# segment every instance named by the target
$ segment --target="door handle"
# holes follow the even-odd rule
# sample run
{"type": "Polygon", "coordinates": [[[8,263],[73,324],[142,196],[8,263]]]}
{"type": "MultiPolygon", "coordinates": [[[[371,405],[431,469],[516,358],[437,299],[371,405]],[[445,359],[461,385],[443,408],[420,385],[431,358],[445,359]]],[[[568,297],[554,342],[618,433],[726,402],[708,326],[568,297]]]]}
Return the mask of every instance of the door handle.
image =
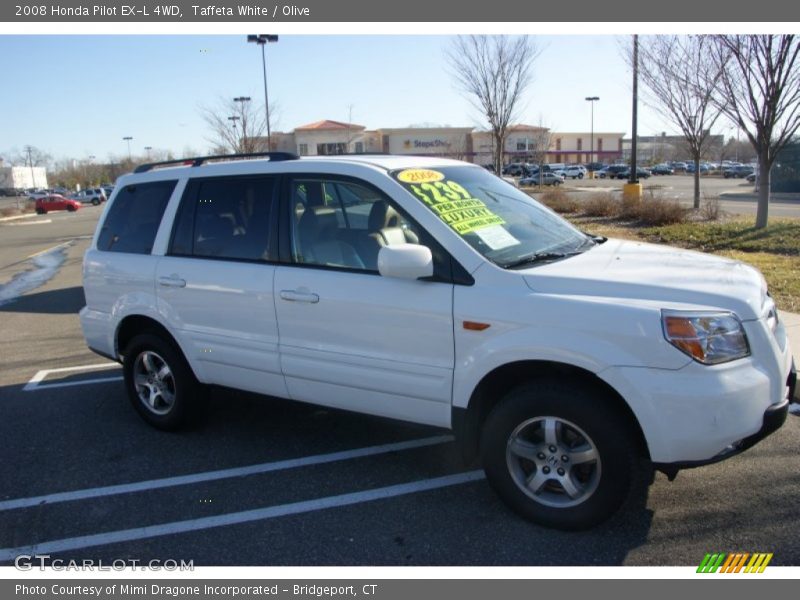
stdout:
{"type": "Polygon", "coordinates": [[[319,295],[308,292],[301,292],[294,290],[281,290],[280,295],[281,299],[294,302],[319,303],[319,295]]]}
{"type": "Polygon", "coordinates": [[[167,277],[162,276],[158,278],[158,284],[164,287],[169,287],[182,288],[186,286],[186,281],[174,275],[167,277]]]}

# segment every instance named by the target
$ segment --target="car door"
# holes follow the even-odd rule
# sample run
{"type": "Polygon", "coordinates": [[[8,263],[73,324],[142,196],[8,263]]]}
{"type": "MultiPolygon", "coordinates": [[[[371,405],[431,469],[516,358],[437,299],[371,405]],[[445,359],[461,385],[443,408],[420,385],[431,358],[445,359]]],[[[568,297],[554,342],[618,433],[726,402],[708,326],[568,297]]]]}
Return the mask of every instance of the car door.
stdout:
{"type": "Polygon", "coordinates": [[[275,276],[276,307],[280,332],[281,363],[290,397],[299,400],[372,414],[443,426],[449,425],[454,352],[452,309],[453,284],[449,279],[449,257],[384,194],[364,182],[347,178],[304,176],[288,178],[282,188],[281,261],[275,276]],[[423,243],[431,248],[437,265],[434,277],[428,281],[382,277],[375,266],[380,246],[388,244],[423,243]]]}
{"type": "Polygon", "coordinates": [[[183,346],[204,382],[282,397],[287,395],[278,355],[278,334],[273,293],[274,264],[272,264],[274,237],[272,232],[275,180],[272,176],[225,176],[192,180],[187,185],[179,207],[167,253],[157,264],[156,281],[159,310],[176,329],[183,346]]]}

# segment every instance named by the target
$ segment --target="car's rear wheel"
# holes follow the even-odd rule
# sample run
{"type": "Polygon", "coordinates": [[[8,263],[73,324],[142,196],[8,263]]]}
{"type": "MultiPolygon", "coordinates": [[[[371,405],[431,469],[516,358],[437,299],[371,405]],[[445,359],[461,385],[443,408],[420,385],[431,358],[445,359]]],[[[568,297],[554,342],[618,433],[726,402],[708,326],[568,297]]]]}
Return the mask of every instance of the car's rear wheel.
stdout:
{"type": "Polygon", "coordinates": [[[198,411],[202,389],[181,352],[172,342],[165,339],[156,333],[144,333],[134,337],[125,349],[123,367],[125,383],[130,401],[142,418],[154,427],[165,430],[176,430],[188,424],[198,411]]]}
{"type": "Polygon", "coordinates": [[[628,497],[634,482],[638,481],[639,465],[635,440],[628,424],[600,392],[588,386],[556,380],[542,379],[519,386],[506,395],[492,411],[485,422],[481,439],[481,458],[490,485],[511,508],[524,517],[542,525],[567,530],[585,529],[601,523],[617,511],[628,497]]]}
{"type": "Polygon", "coordinates": [[[47,212],[45,209],[41,208],[36,208],[36,213],[40,215],[43,215],[47,213],[47,212]]]}
{"type": "Polygon", "coordinates": [[[96,206],[100,204],[100,203],[99,199],[95,198],[93,198],[91,202],[92,205],[96,206]]]}

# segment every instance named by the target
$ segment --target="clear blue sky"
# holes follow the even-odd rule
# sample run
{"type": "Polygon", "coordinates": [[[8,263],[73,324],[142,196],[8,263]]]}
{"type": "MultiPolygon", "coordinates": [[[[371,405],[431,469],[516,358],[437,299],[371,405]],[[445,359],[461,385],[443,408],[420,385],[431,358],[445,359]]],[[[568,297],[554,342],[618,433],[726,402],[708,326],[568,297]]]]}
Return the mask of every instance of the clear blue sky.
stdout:
{"type": "MultiPolygon", "coordinates": [[[[132,152],[141,155],[146,145],[180,154],[187,148],[203,152],[210,146],[208,129],[200,115],[201,107],[213,105],[223,98],[245,95],[260,103],[264,102],[260,50],[241,35],[98,36],[4,35],[0,37],[0,54],[3,63],[0,99],[0,156],[9,156],[31,143],[58,158],[97,156],[97,160],[128,153],[123,136],[133,136],[132,152]]],[[[270,100],[278,103],[280,113],[273,130],[287,130],[320,119],[346,120],[352,104],[352,121],[370,128],[401,127],[422,122],[463,127],[481,125],[480,115],[456,89],[448,73],[444,51],[452,41],[450,36],[281,35],[279,43],[266,47],[270,100]]],[[[588,131],[590,117],[585,95],[596,95],[602,99],[595,105],[595,131],[630,131],[630,76],[618,46],[628,39],[611,36],[536,36],[542,51],[534,66],[535,79],[526,96],[521,121],[561,131],[588,131]]],[[[647,107],[640,107],[639,133],[646,135],[674,129],[647,107]]]]}

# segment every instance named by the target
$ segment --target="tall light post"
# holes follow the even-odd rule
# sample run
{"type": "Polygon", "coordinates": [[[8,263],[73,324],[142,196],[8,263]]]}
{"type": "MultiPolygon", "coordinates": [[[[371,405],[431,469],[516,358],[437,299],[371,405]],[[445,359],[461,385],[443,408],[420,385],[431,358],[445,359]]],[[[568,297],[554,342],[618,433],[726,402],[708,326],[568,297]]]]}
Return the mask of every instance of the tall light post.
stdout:
{"type": "Polygon", "coordinates": [[[240,116],[234,115],[226,118],[232,123],[234,143],[235,144],[233,150],[235,154],[240,152],[238,135],[236,130],[237,128],[236,124],[237,120],[240,120],[240,116]]]}
{"type": "MultiPolygon", "coordinates": [[[[248,148],[248,144],[245,142],[247,134],[247,121],[245,111],[245,103],[250,102],[252,98],[244,96],[234,97],[233,101],[240,104],[239,113],[242,131],[241,136],[241,144],[237,151],[244,152],[252,151],[248,148]]],[[[235,127],[235,120],[234,125],[235,127]]]]}
{"type": "Polygon", "coordinates": [[[247,35],[247,43],[255,43],[261,47],[262,53],[262,60],[263,76],[265,100],[265,108],[268,145],[268,151],[271,151],[271,139],[270,114],[268,96],[267,77],[265,55],[265,47],[267,43],[278,43],[278,35],[264,34],[247,35]]]}
{"type": "Polygon", "coordinates": [[[145,146],[144,149],[146,151],[147,159],[150,160],[150,153],[153,148],[152,146],[145,146]]]}
{"type": "Polygon", "coordinates": [[[638,180],[637,165],[637,153],[638,119],[637,115],[638,111],[638,35],[633,35],[633,46],[632,59],[633,67],[632,90],[632,133],[630,167],[630,173],[628,182],[623,188],[623,196],[627,199],[637,201],[641,201],[642,197],[642,187],[638,180]]]}
{"type": "Polygon", "coordinates": [[[131,136],[126,136],[122,138],[122,139],[127,142],[129,161],[131,161],[132,160],[131,155],[131,148],[130,143],[133,139],[133,137],[131,136]]]}
{"type": "Polygon", "coordinates": [[[594,103],[600,99],[596,95],[591,97],[586,97],[585,100],[589,102],[591,106],[590,145],[590,168],[589,172],[590,174],[590,178],[593,178],[594,149],[593,134],[593,115],[594,103]]]}

